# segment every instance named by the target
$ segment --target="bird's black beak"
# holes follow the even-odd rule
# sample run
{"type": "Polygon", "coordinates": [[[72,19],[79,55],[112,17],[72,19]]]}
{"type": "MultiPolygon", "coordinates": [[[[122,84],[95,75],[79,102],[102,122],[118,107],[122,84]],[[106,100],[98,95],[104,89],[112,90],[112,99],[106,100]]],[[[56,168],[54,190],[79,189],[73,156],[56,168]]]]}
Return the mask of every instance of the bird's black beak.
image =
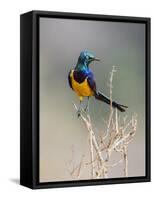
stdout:
{"type": "Polygon", "coordinates": [[[94,58],[94,61],[100,61],[100,59],[96,58],[94,58]]]}
{"type": "Polygon", "coordinates": [[[89,62],[90,60],[89,64],[90,63],[94,61],[102,61],[100,59],[93,57],[91,58],[90,58],[89,62]]]}

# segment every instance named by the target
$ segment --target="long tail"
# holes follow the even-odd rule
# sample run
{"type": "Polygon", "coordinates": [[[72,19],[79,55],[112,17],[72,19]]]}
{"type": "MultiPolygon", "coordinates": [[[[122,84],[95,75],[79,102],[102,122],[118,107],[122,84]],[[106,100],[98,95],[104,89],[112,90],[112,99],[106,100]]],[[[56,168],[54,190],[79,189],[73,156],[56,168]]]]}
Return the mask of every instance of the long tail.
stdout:
{"type": "MultiPolygon", "coordinates": [[[[96,92],[98,93],[95,93],[95,97],[96,99],[104,102],[110,105],[111,102],[109,98],[100,92],[96,92]]],[[[112,101],[112,106],[113,108],[117,108],[119,111],[124,112],[127,110],[125,109],[129,107],[120,104],[114,101],[112,101]]]]}

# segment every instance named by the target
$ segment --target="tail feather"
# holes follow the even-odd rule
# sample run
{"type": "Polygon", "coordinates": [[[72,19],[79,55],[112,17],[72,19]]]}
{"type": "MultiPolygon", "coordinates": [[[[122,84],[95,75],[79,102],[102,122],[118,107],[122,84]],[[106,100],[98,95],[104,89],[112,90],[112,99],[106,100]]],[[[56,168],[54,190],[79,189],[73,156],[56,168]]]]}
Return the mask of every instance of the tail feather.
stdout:
{"type": "MultiPolygon", "coordinates": [[[[96,99],[104,102],[110,105],[111,103],[110,99],[106,96],[100,92],[96,92],[98,93],[95,93],[95,97],[96,99]]],[[[114,101],[112,101],[112,106],[113,108],[117,108],[119,111],[124,112],[126,111],[126,107],[127,109],[128,107],[124,105],[122,105],[114,101]]]]}

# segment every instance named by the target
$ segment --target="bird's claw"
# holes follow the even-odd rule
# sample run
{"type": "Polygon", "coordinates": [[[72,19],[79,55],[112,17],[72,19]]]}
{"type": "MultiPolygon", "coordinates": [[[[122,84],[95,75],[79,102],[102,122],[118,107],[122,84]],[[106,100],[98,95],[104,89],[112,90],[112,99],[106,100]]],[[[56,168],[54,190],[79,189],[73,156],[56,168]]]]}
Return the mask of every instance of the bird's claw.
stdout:
{"type": "Polygon", "coordinates": [[[78,119],[81,115],[81,111],[79,110],[78,109],[77,113],[78,119]]]}
{"type": "Polygon", "coordinates": [[[85,110],[83,111],[88,112],[88,108],[87,107],[83,109],[85,110]]]}

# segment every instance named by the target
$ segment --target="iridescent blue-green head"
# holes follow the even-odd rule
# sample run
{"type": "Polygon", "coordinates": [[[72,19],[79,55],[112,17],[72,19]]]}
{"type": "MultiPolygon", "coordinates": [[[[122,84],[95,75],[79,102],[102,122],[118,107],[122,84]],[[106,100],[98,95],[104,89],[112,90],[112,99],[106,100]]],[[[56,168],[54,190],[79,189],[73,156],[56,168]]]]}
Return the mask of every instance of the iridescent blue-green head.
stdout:
{"type": "Polygon", "coordinates": [[[94,61],[100,61],[100,59],[96,58],[92,52],[86,51],[82,51],[80,54],[79,58],[78,59],[77,66],[76,64],[76,69],[80,69],[84,67],[87,67],[88,68],[90,63],[94,61]]]}

